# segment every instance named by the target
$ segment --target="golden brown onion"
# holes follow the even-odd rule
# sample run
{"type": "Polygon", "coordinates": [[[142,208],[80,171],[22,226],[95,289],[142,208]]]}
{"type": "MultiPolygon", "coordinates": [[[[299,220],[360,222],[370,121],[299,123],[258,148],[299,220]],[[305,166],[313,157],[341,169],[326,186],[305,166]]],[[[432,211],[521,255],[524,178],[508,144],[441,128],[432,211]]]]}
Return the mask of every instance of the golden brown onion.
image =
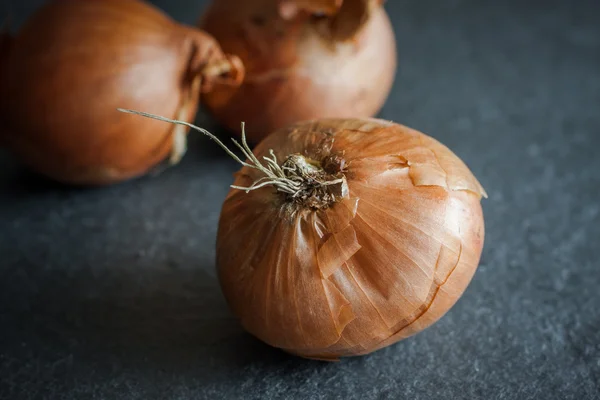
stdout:
{"type": "Polygon", "coordinates": [[[207,107],[221,121],[231,129],[238,130],[240,120],[247,122],[247,134],[252,141],[257,142],[274,130],[302,120],[330,117],[368,117],[376,114],[388,96],[396,71],[396,45],[392,27],[380,0],[214,0],[202,19],[201,26],[218,40],[223,50],[240,56],[246,68],[247,76],[239,90],[213,92],[205,98],[207,107]]]}
{"type": "Polygon", "coordinates": [[[238,58],[224,55],[212,37],[198,30],[177,24],[156,8],[137,0],[56,0],[48,3],[31,18],[12,41],[10,51],[0,69],[0,120],[8,147],[33,169],[59,181],[78,184],[107,184],[121,181],[144,174],[171,153],[171,163],[177,162],[185,150],[186,128],[173,128],[148,119],[143,120],[117,112],[117,107],[143,109],[189,121],[195,117],[200,92],[216,91],[238,85],[244,73],[238,58]]]}
{"type": "Polygon", "coordinates": [[[328,360],[369,353],[423,330],[444,315],[464,292],[477,267],[484,242],[484,223],[480,201],[485,191],[464,163],[446,147],[430,137],[401,125],[374,119],[336,119],[299,123],[271,135],[257,146],[253,154],[265,165],[271,165],[268,180],[263,170],[245,166],[236,174],[236,187],[253,187],[250,192],[232,188],[223,205],[217,240],[217,262],[220,280],[226,299],[247,330],[268,344],[305,357],[328,360]]]}

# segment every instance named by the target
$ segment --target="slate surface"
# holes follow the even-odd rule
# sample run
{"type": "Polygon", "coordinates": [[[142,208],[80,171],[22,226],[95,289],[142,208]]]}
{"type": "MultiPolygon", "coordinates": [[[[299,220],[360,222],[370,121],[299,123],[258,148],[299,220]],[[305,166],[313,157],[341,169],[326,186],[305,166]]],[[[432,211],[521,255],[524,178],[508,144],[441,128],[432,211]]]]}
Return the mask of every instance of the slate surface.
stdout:
{"type": "MultiPolygon", "coordinates": [[[[79,190],[63,187],[31,175],[5,152],[0,153],[0,398],[13,399],[463,399],[600,399],[600,159],[600,7],[597,1],[412,0],[387,2],[396,29],[402,65],[394,91],[381,116],[415,127],[440,139],[467,162],[491,195],[484,205],[488,236],[481,265],[470,287],[454,309],[436,325],[420,335],[366,357],[330,364],[307,361],[283,354],[246,335],[229,313],[216,282],[214,266],[214,240],[219,209],[236,166],[207,139],[192,137],[190,153],[179,167],[157,176],[105,189],[79,190]]],[[[205,5],[203,1],[165,0],[154,2],[181,21],[192,23],[205,5]]],[[[42,1],[2,1],[0,13],[10,12],[17,27],[42,1]]],[[[218,127],[204,115],[197,122],[216,131],[218,127]]]]}

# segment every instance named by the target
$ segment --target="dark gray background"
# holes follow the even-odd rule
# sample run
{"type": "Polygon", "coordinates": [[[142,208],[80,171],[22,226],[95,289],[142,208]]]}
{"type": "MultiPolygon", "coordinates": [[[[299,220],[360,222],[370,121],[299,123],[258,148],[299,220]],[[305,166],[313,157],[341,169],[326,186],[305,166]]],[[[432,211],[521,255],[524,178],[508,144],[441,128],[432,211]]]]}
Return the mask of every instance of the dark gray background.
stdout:
{"type": "MultiPolygon", "coordinates": [[[[469,164],[491,196],[483,202],[488,233],[481,265],[469,289],[451,312],[428,331],[369,356],[328,364],[299,359],[271,348],[244,334],[227,309],[215,278],[214,243],[220,207],[237,166],[208,140],[192,136],[190,152],[181,165],[158,176],[104,189],[80,190],[59,186],[30,174],[6,153],[0,154],[0,397],[14,399],[238,399],[278,398],[295,399],[600,399],[600,199],[600,7],[598,1],[392,0],[387,6],[396,28],[401,65],[394,91],[381,115],[422,130],[448,145],[469,164]]],[[[203,1],[165,0],[154,2],[180,21],[192,23],[205,5],[203,1]]],[[[1,13],[12,12],[16,27],[43,1],[2,1],[1,13]]],[[[220,132],[204,114],[197,123],[220,132]]]]}

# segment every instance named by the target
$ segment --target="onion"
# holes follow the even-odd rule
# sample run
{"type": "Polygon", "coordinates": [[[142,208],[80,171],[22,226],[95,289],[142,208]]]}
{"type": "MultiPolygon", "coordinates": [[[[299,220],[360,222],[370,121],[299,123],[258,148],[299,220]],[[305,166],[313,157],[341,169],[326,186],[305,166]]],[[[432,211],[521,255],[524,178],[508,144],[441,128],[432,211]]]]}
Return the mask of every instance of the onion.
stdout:
{"type": "Polygon", "coordinates": [[[141,120],[116,112],[117,107],[141,108],[188,121],[192,120],[196,113],[200,93],[239,85],[243,72],[240,59],[225,55],[212,37],[196,29],[179,25],[154,7],[138,0],[60,0],[49,2],[34,15],[10,43],[10,51],[0,69],[0,120],[6,146],[35,170],[61,182],[93,185],[114,183],[144,174],[171,154],[170,163],[177,163],[185,151],[186,128],[166,129],[165,125],[149,120],[141,120]]]}
{"type": "Polygon", "coordinates": [[[206,105],[215,117],[231,129],[238,129],[240,120],[247,123],[249,140],[257,142],[271,132],[297,121],[330,117],[367,117],[375,115],[385,102],[393,83],[396,67],[396,47],[394,35],[389,19],[379,0],[214,0],[200,22],[200,26],[215,37],[225,51],[239,55],[246,68],[247,76],[239,90],[219,91],[205,97],[206,105]]]}
{"type": "Polygon", "coordinates": [[[464,163],[446,147],[430,137],[404,126],[376,119],[330,119],[299,123],[271,135],[257,146],[253,155],[244,140],[240,146],[248,160],[243,161],[227,150],[244,167],[237,173],[235,182],[223,205],[217,238],[217,263],[221,286],[228,302],[247,330],[266,343],[304,357],[327,360],[369,353],[421,331],[442,317],[455,303],[467,287],[478,265],[484,241],[484,222],[480,201],[485,191],[464,163]]]}

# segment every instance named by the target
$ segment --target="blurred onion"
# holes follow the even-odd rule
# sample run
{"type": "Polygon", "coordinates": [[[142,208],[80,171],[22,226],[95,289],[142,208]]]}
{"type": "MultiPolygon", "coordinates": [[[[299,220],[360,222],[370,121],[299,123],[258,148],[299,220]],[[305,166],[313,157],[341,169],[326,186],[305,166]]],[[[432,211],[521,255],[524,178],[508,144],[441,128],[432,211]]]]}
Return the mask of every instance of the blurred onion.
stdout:
{"type": "Polygon", "coordinates": [[[205,97],[207,108],[230,129],[237,131],[241,120],[247,122],[247,133],[252,142],[258,142],[274,130],[298,121],[326,117],[369,117],[378,112],[388,96],[396,72],[396,47],[394,35],[389,19],[379,0],[214,0],[199,25],[218,40],[223,50],[240,56],[247,70],[247,78],[239,89],[214,92],[205,97]]]}
{"type": "Polygon", "coordinates": [[[154,7],[137,0],[54,0],[42,7],[4,48],[11,48],[4,57],[0,71],[0,119],[3,130],[3,140],[9,148],[33,169],[59,181],[77,184],[107,184],[121,181],[144,174],[171,154],[171,163],[177,163],[185,151],[187,130],[183,128],[170,129],[155,121],[136,119],[118,112],[117,107],[139,108],[189,121],[195,117],[200,93],[238,86],[244,73],[239,59],[223,54],[214,39],[205,33],[176,23],[154,7]]]}

